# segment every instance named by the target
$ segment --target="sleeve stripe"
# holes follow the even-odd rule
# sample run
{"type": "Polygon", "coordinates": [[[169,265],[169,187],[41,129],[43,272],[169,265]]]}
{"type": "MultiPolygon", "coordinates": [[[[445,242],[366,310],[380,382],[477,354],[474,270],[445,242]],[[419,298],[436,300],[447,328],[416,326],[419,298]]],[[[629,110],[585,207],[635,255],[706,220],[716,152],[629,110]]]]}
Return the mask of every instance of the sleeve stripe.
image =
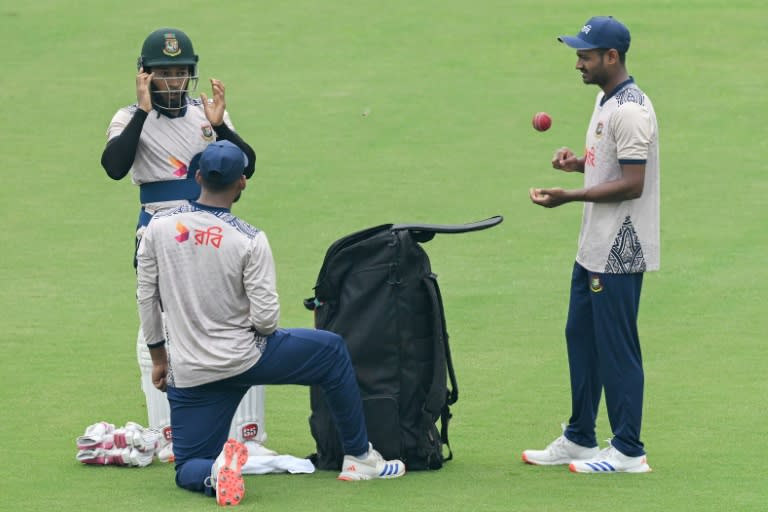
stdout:
{"type": "Polygon", "coordinates": [[[619,159],[619,163],[622,164],[644,164],[648,161],[645,159],[619,159]]]}

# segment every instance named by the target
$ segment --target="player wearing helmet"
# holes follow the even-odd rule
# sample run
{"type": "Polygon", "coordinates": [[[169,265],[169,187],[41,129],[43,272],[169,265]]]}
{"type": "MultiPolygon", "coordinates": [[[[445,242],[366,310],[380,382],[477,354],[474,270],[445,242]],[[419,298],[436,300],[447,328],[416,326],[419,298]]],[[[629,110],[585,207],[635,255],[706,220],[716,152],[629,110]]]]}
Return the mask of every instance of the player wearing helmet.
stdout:
{"type": "MultiPolygon", "coordinates": [[[[255,169],[256,153],[234,130],[225,102],[225,87],[221,81],[211,78],[212,98],[201,92],[199,99],[189,95],[196,90],[198,79],[198,57],[187,34],[175,28],[161,28],[148,35],[143,44],[137,64],[136,87],[136,103],[120,108],[113,117],[107,131],[107,143],[102,155],[101,164],[110,178],[120,180],[130,173],[133,183],[139,186],[141,207],[136,234],[136,247],[152,215],[198,198],[200,190],[189,167],[208,145],[217,140],[229,140],[243,151],[248,161],[244,174],[250,179],[255,169]]],[[[166,396],[154,387],[151,380],[152,362],[139,327],[137,353],[142,375],[142,387],[146,396],[150,427],[162,430],[168,443],[158,454],[162,461],[172,459],[170,413],[166,396]]],[[[231,436],[243,441],[252,453],[263,454],[260,444],[267,440],[264,425],[264,387],[253,387],[240,404],[231,427],[231,436]]]]}
{"type": "Polygon", "coordinates": [[[178,30],[160,29],[149,35],[142,46],[141,54],[137,60],[137,67],[139,71],[152,76],[149,84],[152,104],[155,109],[164,111],[175,117],[185,107],[188,93],[196,91],[198,80],[197,65],[199,57],[194,52],[192,44],[186,34],[178,30]]]}

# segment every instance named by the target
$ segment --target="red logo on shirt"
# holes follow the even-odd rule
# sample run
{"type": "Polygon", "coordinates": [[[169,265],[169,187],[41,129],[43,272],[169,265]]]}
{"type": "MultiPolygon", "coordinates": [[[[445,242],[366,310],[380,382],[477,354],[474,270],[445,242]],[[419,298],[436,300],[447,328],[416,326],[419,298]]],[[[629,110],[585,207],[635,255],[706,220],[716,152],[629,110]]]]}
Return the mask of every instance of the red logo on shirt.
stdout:
{"type": "Polygon", "coordinates": [[[205,230],[197,229],[195,231],[195,239],[196,245],[211,245],[217,249],[220,247],[223,237],[223,229],[217,226],[213,226],[205,230]]]}
{"type": "Polygon", "coordinates": [[[586,152],[585,159],[585,165],[587,165],[591,167],[595,167],[596,165],[596,152],[594,146],[593,146],[586,152]]]}

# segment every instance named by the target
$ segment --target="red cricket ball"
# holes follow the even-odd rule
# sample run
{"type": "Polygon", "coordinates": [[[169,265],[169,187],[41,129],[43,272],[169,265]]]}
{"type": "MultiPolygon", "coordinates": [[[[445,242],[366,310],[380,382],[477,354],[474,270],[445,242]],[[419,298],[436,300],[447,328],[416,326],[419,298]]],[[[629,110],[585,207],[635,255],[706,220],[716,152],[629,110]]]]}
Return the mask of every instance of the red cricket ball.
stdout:
{"type": "Polygon", "coordinates": [[[532,123],[533,126],[536,130],[541,132],[549,129],[552,123],[552,119],[547,113],[543,112],[538,112],[533,116],[532,123]]]}

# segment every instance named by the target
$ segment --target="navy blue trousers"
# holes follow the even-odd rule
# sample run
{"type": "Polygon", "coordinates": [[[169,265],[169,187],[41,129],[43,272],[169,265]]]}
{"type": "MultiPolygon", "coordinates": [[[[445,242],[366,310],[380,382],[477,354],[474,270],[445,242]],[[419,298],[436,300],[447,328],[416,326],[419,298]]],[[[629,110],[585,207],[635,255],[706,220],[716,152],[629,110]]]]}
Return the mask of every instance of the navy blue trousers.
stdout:
{"type": "Polygon", "coordinates": [[[643,401],[644,377],[637,325],[643,274],[607,274],[590,272],[576,262],[573,268],[566,336],[572,399],[572,414],[564,434],[570,440],[580,445],[590,447],[597,446],[595,431],[596,419],[602,392],[604,391],[608,417],[613,434],[612,445],[626,456],[639,456],[645,453],[640,437],[643,401]]]}
{"type": "Polygon", "coordinates": [[[171,421],[176,470],[176,482],[179,487],[212,495],[215,491],[203,483],[211,472],[213,462],[226,442],[231,421],[242,398],[251,386],[277,384],[320,385],[325,393],[339,432],[344,453],[357,456],[368,452],[368,440],[360,393],[349,354],[343,339],[332,332],[309,329],[279,329],[268,337],[265,350],[258,362],[246,372],[231,378],[191,388],[168,387],[167,393],[171,411],[171,421]]]}

